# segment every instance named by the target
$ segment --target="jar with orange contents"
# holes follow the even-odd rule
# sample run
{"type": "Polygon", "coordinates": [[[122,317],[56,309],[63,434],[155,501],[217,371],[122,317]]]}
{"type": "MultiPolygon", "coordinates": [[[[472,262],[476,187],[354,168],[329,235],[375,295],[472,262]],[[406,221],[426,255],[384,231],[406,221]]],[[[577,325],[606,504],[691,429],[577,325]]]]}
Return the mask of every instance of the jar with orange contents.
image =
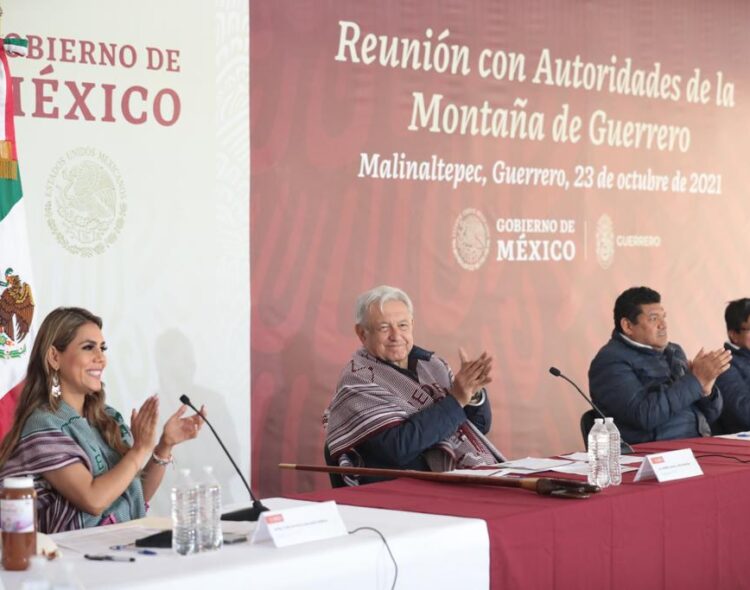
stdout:
{"type": "Polygon", "coordinates": [[[5,570],[24,570],[29,567],[30,559],[36,552],[36,495],[31,477],[16,477],[3,480],[3,487],[0,493],[0,522],[2,529],[2,565],[5,570]]]}

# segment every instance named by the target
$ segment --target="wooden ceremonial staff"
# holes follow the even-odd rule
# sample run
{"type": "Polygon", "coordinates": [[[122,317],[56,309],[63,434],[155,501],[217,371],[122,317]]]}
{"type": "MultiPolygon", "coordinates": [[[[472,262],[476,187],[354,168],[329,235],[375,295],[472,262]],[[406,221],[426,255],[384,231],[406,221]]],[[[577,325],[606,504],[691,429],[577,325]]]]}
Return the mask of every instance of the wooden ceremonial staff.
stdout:
{"type": "Polygon", "coordinates": [[[601,487],[583,482],[556,478],[538,477],[527,477],[517,478],[443,473],[408,470],[350,467],[340,467],[309,465],[291,464],[281,463],[278,468],[348,475],[355,475],[390,478],[407,478],[455,484],[467,484],[519,488],[535,492],[538,494],[556,497],[580,499],[588,498],[591,493],[597,493],[601,491],[601,487]]]}

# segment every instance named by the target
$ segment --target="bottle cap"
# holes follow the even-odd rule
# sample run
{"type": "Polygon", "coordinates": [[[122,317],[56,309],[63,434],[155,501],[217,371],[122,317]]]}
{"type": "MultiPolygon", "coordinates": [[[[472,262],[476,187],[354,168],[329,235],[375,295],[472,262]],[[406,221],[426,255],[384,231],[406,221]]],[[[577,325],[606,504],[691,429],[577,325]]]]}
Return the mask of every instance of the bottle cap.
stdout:
{"type": "Polygon", "coordinates": [[[29,477],[12,477],[6,478],[3,482],[3,487],[9,489],[22,489],[33,488],[33,478],[29,477]]]}
{"type": "Polygon", "coordinates": [[[606,423],[613,423],[613,418],[611,417],[606,417],[605,420],[606,423]]]}
{"type": "Polygon", "coordinates": [[[601,418],[595,418],[595,424],[603,424],[603,419],[601,418]]]}

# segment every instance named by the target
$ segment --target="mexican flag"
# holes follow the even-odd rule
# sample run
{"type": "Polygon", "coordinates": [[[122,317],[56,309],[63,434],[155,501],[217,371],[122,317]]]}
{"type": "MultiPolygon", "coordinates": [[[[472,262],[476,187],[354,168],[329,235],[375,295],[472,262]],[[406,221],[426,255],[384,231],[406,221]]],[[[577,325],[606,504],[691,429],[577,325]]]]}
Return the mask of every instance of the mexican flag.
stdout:
{"type": "Polygon", "coordinates": [[[25,214],[17,156],[14,123],[14,105],[11,76],[8,61],[8,55],[26,55],[27,41],[19,39],[3,39],[0,43],[0,116],[0,437],[5,435],[12,423],[16,400],[20,392],[33,342],[34,299],[32,292],[31,268],[25,214]]]}

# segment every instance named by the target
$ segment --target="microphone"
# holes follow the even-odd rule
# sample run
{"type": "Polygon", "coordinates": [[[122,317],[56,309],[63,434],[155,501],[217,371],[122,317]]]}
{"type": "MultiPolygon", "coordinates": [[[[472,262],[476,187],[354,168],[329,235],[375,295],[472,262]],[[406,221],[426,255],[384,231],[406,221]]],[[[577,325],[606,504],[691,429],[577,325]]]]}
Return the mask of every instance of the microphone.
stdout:
{"type": "MultiPolygon", "coordinates": [[[[603,412],[598,408],[588,396],[586,396],[579,386],[565,375],[557,368],[553,366],[549,368],[549,371],[553,376],[562,378],[574,387],[578,392],[602,419],[606,418],[603,412]]],[[[621,454],[630,454],[634,453],[633,448],[621,437],[621,454]]]]}
{"type": "MultiPolygon", "coordinates": [[[[269,510],[254,495],[248,483],[214,428],[208,420],[208,419],[201,415],[230,461],[247,490],[253,503],[251,507],[230,512],[222,515],[220,520],[229,521],[257,521],[261,513],[269,510]]],[[[182,394],[179,399],[182,403],[188,406],[198,414],[200,414],[199,410],[193,405],[187,395],[182,394]]]]}

